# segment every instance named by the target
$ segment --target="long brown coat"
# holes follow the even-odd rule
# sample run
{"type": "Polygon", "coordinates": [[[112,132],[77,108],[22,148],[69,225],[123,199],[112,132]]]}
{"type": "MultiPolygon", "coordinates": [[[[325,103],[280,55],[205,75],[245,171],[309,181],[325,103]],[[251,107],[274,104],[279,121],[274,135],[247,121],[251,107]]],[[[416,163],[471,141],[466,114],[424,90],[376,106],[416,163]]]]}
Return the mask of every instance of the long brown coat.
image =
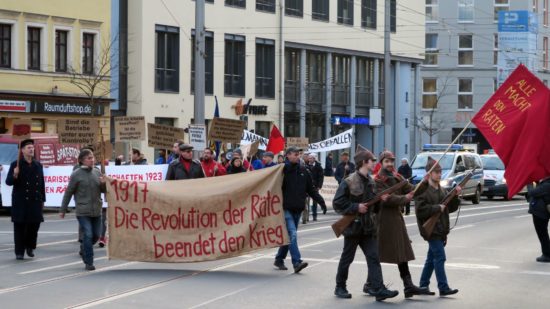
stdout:
{"type": "MultiPolygon", "coordinates": [[[[411,244],[401,210],[407,202],[405,195],[415,189],[411,184],[407,184],[398,191],[392,194],[386,202],[381,202],[379,212],[377,217],[378,223],[379,252],[380,262],[397,264],[410,261],[415,259],[414,253],[411,244]]],[[[379,174],[375,176],[376,190],[377,194],[404,180],[400,175],[390,176],[385,175],[385,171],[382,169],[379,174]]]]}

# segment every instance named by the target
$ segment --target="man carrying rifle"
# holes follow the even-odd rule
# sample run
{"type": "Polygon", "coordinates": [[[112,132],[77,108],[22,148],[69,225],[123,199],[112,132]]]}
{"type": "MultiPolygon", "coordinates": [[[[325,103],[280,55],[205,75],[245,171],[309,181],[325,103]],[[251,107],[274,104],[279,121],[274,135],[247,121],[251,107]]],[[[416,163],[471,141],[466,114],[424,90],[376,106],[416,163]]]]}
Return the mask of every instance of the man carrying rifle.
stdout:
{"type": "Polygon", "coordinates": [[[458,293],[458,289],[451,289],[448,284],[444,266],[446,259],[445,250],[444,248],[447,242],[447,236],[450,230],[449,217],[449,213],[457,210],[460,203],[458,197],[462,190],[459,185],[455,189],[457,194],[453,197],[447,205],[441,205],[447,194],[446,190],[441,187],[440,183],[442,170],[440,165],[430,157],[425,168],[428,173],[427,178],[428,186],[421,190],[417,191],[414,198],[417,221],[422,237],[428,242],[429,247],[425,264],[421,276],[420,283],[420,287],[429,289],[430,279],[435,269],[440,296],[452,295],[458,293]],[[438,221],[435,225],[430,235],[422,225],[433,216],[439,216],[438,221]]]}
{"type": "Polygon", "coordinates": [[[386,263],[397,264],[399,270],[400,276],[403,281],[405,298],[409,298],[415,295],[434,295],[427,287],[421,288],[414,286],[408,264],[408,261],[414,260],[415,258],[403,216],[402,211],[406,204],[410,202],[414,194],[412,185],[396,171],[394,165],[395,161],[395,157],[393,153],[389,151],[383,151],[380,157],[380,162],[382,167],[377,175],[375,175],[376,192],[379,193],[401,182],[407,183],[401,189],[391,194],[387,200],[380,203],[380,209],[378,216],[379,254],[381,262],[386,263]]]}
{"type": "MultiPolygon", "coordinates": [[[[349,298],[353,296],[346,290],[346,284],[349,268],[354,259],[357,247],[360,246],[366,258],[368,267],[368,280],[371,284],[372,292],[378,302],[398,295],[398,291],[389,290],[384,286],[381,266],[378,255],[378,243],[376,237],[375,205],[368,206],[367,202],[375,197],[373,180],[368,174],[372,172],[376,159],[370,151],[364,149],[356,152],[354,159],[358,170],[341,182],[334,197],[333,206],[336,212],[343,215],[355,215],[355,220],[347,226],[343,233],[344,237],[344,246],[337,270],[335,295],[340,298],[349,298]]],[[[387,199],[387,193],[382,199],[387,199]]]]}

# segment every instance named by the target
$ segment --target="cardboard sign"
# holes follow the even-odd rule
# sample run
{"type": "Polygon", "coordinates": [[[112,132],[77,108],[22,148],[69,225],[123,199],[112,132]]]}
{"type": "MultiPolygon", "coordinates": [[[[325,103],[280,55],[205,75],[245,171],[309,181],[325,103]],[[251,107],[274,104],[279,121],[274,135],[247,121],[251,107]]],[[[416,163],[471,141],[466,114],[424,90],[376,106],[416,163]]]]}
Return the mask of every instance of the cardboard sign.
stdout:
{"type": "Polygon", "coordinates": [[[29,119],[15,119],[14,121],[13,119],[12,133],[12,137],[15,139],[22,140],[31,138],[32,125],[32,121],[29,119]]]}
{"type": "Polygon", "coordinates": [[[211,141],[227,142],[234,143],[238,143],[241,139],[246,124],[244,121],[231,119],[221,118],[216,117],[212,120],[209,131],[208,139],[211,141]]]}
{"type": "Polygon", "coordinates": [[[304,137],[287,137],[286,140],[286,147],[296,147],[303,150],[307,150],[309,147],[309,139],[304,137]]]}
{"type": "Polygon", "coordinates": [[[137,116],[135,117],[114,117],[115,127],[115,141],[126,141],[145,140],[145,116],[137,116]]]}
{"type": "Polygon", "coordinates": [[[93,145],[98,139],[99,125],[98,120],[94,119],[62,119],[58,121],[58,134],[60,142],[64,144],[89,144],[93,145]]]}
{"type": "Polygon", "coordinates": [[[234,257],[257,250],[285,245],[289,242],[282,205],[282,192],[283,164],[277,167],[264,169],[250,173],[243,173],[219,177],[185,180],[154,182],[132,181],[109,178],[107,182],[107,190],[109,235],[108,250],[109,258],[135,261],[158,262],[194,262],[234,257]]]}
{"type": "Polygon", "coordinates": [[[189,135],[190,143],[194,148],[196,150],[201,150],[206,148],[207,147],[206,140],[206,126],[204,125],[189,125],[189,135]]]}
{"type": "Polygon", "coordinates": [[[184,129],[168,126],[156,124],[149,123],[147,124],[148,132],[148,146],[150,147],[164,149],[171,149],[173,146],[176,140],[184,140],[184,129]]]}

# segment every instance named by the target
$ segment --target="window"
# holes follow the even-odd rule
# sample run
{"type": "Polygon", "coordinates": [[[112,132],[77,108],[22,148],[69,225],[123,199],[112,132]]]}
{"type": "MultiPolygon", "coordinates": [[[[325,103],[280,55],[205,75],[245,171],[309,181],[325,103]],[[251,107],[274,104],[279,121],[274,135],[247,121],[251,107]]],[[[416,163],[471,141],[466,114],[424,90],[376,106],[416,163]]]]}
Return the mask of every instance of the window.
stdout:
{"type": "Polygon", "coordinates": [[[498,22],[499,14],[500,11],[508,11],[509,9],[509,0],[494,0],[494,21],[497,22],[498,22]]]}
{"type": "Polygon", "coordinates": [[[548,47],[549,49],[548,42],[548,37],[543,37],[543,68],[547,70],[548,68],[548,47]]]}
{"type": "Polygon", "coordinates": [[[374,102],[374,59],[370,58],[363,58],[359,57],[357,60],[357,66],[356,99],[356,105],[359,107],[363,106],[368,107],[372,107],[374,102]]]}
{"type": "Polygon", "coordinates": [[[245,8],[246,6],[246,0],[225,0],[225,5],[239,7],[245,8]]]}
{"type": "Polygon", "coordinates": [[[272,122],[266,121],[255,121],[255,131],[254,133],[259,135],[262,136],[267,137],[270,135],[271,123],[272,122]]]}
{"type": "Polygon", "coordinates": [[[300,99],[300,51],[295,49],[285,48],[285,67],[284,71],[285,77],[285,82],[284,95],[285,103],[297,103],[300,99]]]}
{"type": "Polygon", "coordinates": [[[275,98],[275,40],[261,39],[257,38],[256,41],[256,97],[271,98],[275,98]]]}
{"type": "Polygon", "coordinates": [[[470,110],[473,108],[473,83],[472,79],[458,79],[458,109],[463,110],[463,109],[470,110]]]}
{"type": "Polygon", "coordinates": [[[155,77],[155,91],[175,92],[179,92],[179,28],[170,26],[156,25],[156,54],[155,77]]]}
{"type": "Polygon", "coordinates": [[[353,25],[353,17],[354,1],[352,0],[338,0],[338,4],[337,8],[338,12],[337,18],[337,22],[341,24],[353,25]]]}
{"type": "Polygon", "coordinates": [[[437,107],[437,79],[433,78],[426,78],[424,79],[423,80],[423,89],[422,108],[425,109],[436,109],[437,107]]]}
{"type": "Polygon", "coordinates": [[[317,20],[329,21],[329,0],[312,0],[312,19],[317,20]]]}
{"type": "Polygon", "coordinates": [[[426,0],[425,14],[426,18],[426,22],[435,23],[433,22],[438,23],[439,13],[438,14],[439,9],[438,0],[426,0]]]}
{"type": "Polygon", "coordinates": [[[45,133],[45,120],[43,119],[31,119],[31,132],[45,133]]]}
{"type": "Polygon", "coordinates": [[[394,33],[396,32],[396,16],[397,18],[396,0],[390,0],[390,31],[394,33]]]}
{"type": "Polygon", "coordinates": [[[303,15],[303,0],[285,0],[285,14],[289,16],[293,16],[302,17],[303,15]]]}
{"type": "Polygon", "coordinates": [[[320,111],[319,107],[325,102],[326,84],[326,57],[324,53],[318,52],[313,52],[307,51],[306,68],[306,108],[308,107],[311,109],[305,111],[311,111],[312,104],[316,106],[314,111],[316,112],[320,111]]]}
{"type": "Polygon", "coordinates": [[[548,11],[549,0],[543,0],[543,25],[547,27],[548,25],[549,16],[548,11]]]}
{"type": "Polygon", "coordinates": [[[493,56],[493,63],[495,66],[498,65],[498,33],[495,33],[494,36],[493,56]]]}
{"type": "Polygon", "coordinates": [[[474,20],[474,0],[459,0],[458,3],[458,22],[473,22],[474,20]]]}
{"type": "Polygon", "coordinates": [[[538,0],[532,0],[532,12],[537,13],[538,11],[538,0]]]}
{"type": "Polygon", "coordinates": [[[458,58],[458,65],[473,65],[473,50],[472,35],[468,34],[470,35],[459,35],[458,58]]]}
{"type": "Polygon", "coordinates": [[[225,37],[225,63],[224,86],[224,91],[225,95],[244,96],[245,94],[245,37],[236,35],[226,34],[225,37]]]}
{"type": "Polygon", "coordinates": [[[425,58],[424,65],[437,66],[438,64],[438,52],[439,54],[438,45],[438,34],[434,33],[427,33],[425,36],[425,58]]]}
{"type": "Polygon", "coordinates": [[[334,55],[333,58],[332,69],[333,77],[332,75],[333,85],[332,93],[333,99],[333,104],[340,106],[349,106],[350,102],[349,98],[350,80],[351,57],[347,56],[339,55],[334,55]]]}
{"type": "Polygon", "coordinates": [[[55,72],[67,72],[67,45],[68,31],[56,30],[55,33],[56,37],[55,38],[55,72]]]}
{"type": "Polygon", "coordinates": [[[261,11],[275,13],[276,9],[276,5],[275,0],[256,0],[256,10],[261,11]]]}
{"type": "MultiPolygon", "coordinates": [[[[212,32],[207,31],[205,34],[205,94],[213,94],[213,76],[214,72],[213,68],[214,64],[214,36],[212,32]]],[[[196,31],[192,30],[191,59],[191,93],[194,93],[195,83],[195,48],[195,32],[196,31]]]]}
{"type": "Polygon", "coordinates": [[[0,24],[0,67],[11,68],[11,25],[5,24],[0,24]]]}
{"type": "Polygon", "coordinates": [[[83,33],[83,42],[82,57],[83,61],[82,66],[82,73],[91,75],[94,74],[94,43],[95,35],[91,33],[83,33]]]}
{"type": "Polygon", "coordinates": [[[361,26],[365,28],[376,29],[377,18],[377,1],[375,0],[362,0],[361,4],[361,26]]]}
{"type": "Polygon", "coordinates": [[[40,70],[40,57],[41,59],[40,46],[41,42],[40,41],[41,28],[30,27],[26,30],[28,31],[27,36],[27,46],[28,50],[27,67],[30,70],[40,70]]]}

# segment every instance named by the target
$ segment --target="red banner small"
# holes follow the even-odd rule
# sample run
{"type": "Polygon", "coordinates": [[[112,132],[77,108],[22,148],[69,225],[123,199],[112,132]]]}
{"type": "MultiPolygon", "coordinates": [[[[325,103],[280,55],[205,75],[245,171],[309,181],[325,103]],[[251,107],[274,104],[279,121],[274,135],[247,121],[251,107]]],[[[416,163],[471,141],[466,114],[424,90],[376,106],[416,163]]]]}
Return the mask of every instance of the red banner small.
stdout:
{"type": "Polygon", "coordinates": [[[504,163],[506,168],[505,175],[508,187],[508,196],[512,197],[524,186],[530,182],[539,180],[550,174],[550,162],[547,158],[550,154],[544,151],[550,141],[550,90],[534,75],[524,66],[520,64],[473,118],[472,121],[478,128],[504,163]]]}

